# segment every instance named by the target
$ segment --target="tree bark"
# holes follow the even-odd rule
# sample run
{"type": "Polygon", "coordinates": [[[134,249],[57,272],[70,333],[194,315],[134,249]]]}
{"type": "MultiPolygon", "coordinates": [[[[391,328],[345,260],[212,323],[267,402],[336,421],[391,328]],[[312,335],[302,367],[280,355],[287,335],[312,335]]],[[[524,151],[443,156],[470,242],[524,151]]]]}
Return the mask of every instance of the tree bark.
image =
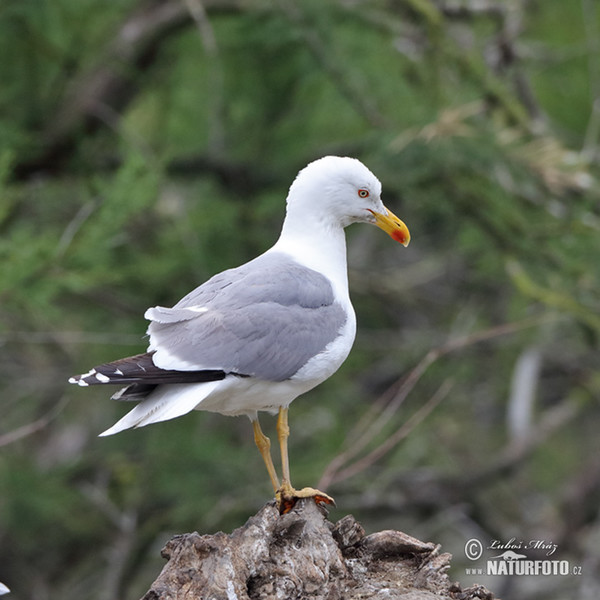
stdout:
{"type": "Polygon", "coordinates": [[[243,526],[230,535],[220,532],[213,535],[186,534],[176,536],[168,542],[161,554],[169,561],[142,600],[338,600],[378,599],[395,600],[468,600],[472,598],[492,599],[493,595],[480,585],[464,590],[457,584],[450,582],[446,573],[452,555],[439,552],[440,545],[422,542],[398,531],[386,530],[366,536],[362,527],[350,514],[334,524],[328,521],[324,512],[311,500],[300,500],[292,511],[280,516],[274,502],[268,503],[243,526]]]}

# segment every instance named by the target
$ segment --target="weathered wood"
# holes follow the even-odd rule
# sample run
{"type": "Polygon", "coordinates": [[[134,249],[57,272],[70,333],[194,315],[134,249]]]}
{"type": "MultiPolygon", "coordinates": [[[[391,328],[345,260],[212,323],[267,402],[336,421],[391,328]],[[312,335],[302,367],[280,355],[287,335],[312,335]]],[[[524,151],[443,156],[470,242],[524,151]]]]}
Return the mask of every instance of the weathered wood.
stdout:
{"type": "Polygon", "coordinates": [[[471,598],[494,598],[489,592],[478,586],[465,591],[449,581],[446,571],[450,564],[451,554],[439,552],[439,545],[422,542],[398,531],[382,531],[367,536],[359,523],[350,514],[334,524],[328,521],[324,512],[311,500],[300,500],[290,513],[280,516],[274,503],[267,504],[243,526],[229,535],[222,533],[201,536],[197,533],[178,535],[168,542],[162,552],[168,563],[142,600],[341,600],[376,599],[397,600],[467,600],[471,598]]]}

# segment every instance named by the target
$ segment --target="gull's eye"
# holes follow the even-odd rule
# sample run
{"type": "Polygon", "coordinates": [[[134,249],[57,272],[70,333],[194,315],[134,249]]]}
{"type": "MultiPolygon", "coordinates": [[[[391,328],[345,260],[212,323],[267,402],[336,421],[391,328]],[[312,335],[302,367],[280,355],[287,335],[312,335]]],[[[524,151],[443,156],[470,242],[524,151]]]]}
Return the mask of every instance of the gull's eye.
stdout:
{"type": "Polygon", "coordinates": [[[358,192],[358,196],[362,198],[367,198],[369,195],[369,191],[365,189],[359,189],[358,192]]]}

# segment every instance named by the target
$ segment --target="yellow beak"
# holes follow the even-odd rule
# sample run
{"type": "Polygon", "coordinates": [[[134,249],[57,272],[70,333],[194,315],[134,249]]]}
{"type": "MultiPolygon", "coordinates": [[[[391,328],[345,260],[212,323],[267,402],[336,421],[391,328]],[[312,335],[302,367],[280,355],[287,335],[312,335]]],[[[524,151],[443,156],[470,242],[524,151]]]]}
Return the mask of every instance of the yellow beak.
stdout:
{"type": "Polygon", "coordinates": [[[410,241],[410,233],[404,222],[386,208],[387,214],[380,213],[370,210],[375,218],[375,225],[384,231],[394,239],[406,247],[410,241]]]}

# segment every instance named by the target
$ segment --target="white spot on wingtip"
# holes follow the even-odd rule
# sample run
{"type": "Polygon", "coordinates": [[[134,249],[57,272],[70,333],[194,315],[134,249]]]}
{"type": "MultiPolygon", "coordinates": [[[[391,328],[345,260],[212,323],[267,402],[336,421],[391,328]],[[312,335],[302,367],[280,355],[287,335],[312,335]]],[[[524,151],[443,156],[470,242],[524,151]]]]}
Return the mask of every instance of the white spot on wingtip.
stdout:
{"type": "Polygon", "coordinates": [[[81,380],[77,381],[77,384],[82,387],[86,387],[90,385],[85,381],[83,379],[79,379],[81,380]]]}
{"type": "Polygon", "coordinates": [[[78,379],[77,381],[76,377],[71,377],[68,379],[68,383],[72,384],[76,384],[78,383],[78,379]]]}
{"type": "Polygon", "coordinates": [[[95,368],[93,368],[86,373],[79,375],[80,380],[81,379],[89,377],[94,375],[96,372],[95,368]]]}
{"type": "Polygon", "coordinates": [[[110,380],[111,379],[107,376],[101,373],[96,373],[95,378],[102,383],[108,383],[110,380]]]}
{"type": "Polygon", "coordinates": [[[114,373],[115,373],[115,375],[123,376],[124,374],[121,369],[117,368],[114,373]]]}

